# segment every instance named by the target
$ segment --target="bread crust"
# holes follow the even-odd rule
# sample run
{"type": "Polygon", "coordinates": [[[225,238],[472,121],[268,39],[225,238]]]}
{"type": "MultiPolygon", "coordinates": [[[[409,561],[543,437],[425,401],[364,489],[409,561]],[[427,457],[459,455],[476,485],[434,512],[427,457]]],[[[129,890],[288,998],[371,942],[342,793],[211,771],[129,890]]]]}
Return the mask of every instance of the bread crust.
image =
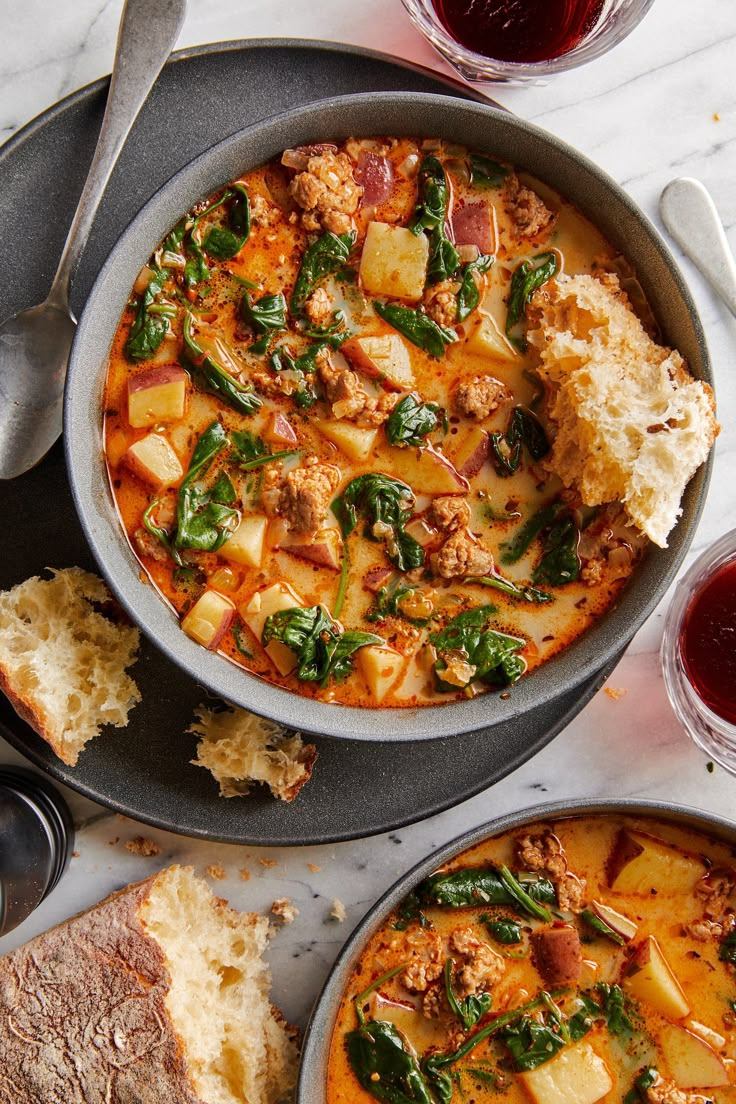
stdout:
{"type": "Polygon", "coordinates": [[[138,915],[155,882],[156,876],[120,891],[69,922],[47,932],[0,960],[0,1104],[205,1104],[194,1090],[181,1044],[164,1003],[171,983],[160,946],[146,934],[138,915]]]}

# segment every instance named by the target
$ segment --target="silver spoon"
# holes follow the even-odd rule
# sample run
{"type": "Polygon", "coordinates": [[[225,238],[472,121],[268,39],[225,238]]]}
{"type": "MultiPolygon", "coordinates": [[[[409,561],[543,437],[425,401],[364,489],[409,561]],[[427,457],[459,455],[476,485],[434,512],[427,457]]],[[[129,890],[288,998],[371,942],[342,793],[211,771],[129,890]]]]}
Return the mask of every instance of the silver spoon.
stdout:
{"type": "Polygon", "coordinates": [[[660,214],[669,232],[721,297],[732,314],[736,315],[736,264],[712,197],[701,182],[692,178],[678,178],[669,183],[662,192],[660,199],[660,214]]]}
{"type": "Polygon", "coordinates": [[[0,324],[0,478],[10,479],[28,470],[44,456],[61,433],[63,392],[69,352],[77,324],[70,307],[70,286],[98,207],[118,155],[139,112],[174,45],[185,19],[187,0],[126,0],[120,25],[108,99],[95,153],[48,297],[42,304],[22,311],[0,324]]]}

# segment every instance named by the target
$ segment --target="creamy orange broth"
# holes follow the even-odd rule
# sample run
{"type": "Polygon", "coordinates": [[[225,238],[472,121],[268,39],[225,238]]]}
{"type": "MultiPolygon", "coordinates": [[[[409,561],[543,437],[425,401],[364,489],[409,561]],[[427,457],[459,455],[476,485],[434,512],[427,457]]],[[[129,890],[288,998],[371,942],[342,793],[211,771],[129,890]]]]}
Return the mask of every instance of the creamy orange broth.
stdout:
{"type": "MultiPolygon", "coordinates": [[[[643,1070],[652,1070],[653,1087],[635,1094],[635,1100],[687,1103],[736,1101],[736,1031],[734,967],[718,957],[724,937],[734,923],[734,849],[699,832],[645,817],[585,816],[516,829],[465,852],[442,869],[449,872],[505,865],[523,879],[533,877],[520,863],[517,841],[550,833],[560,843],[568,874],[578,877],[583,888],[576,913],[553,905],[550,925],[509,906],[478,903],[462,908],[422,904],[421,918],[406,920],[398,909],[371,940],[355,970],[341,1004],[331,1044],[327,1104],[368,1104],[375,1096],[362,1087],[348,1059],[346,1041],[358,1026],[355,998],[391,968],[429,959],[430,940],[439,945],[438,963],[454,958],[453,985],[462,991],[459,971],[467,961],[449,942],[455,930],[467,930],[476,941],[502,955],[503,977],[475,993],[488,992],[490,1008],[466,1031],[448,1005],[443,972],[422,991],[407,985],[403,968],[361,1003],[367,1024],[376,1019],[395,1023],[404,1046],[421,1061],[431,1055],[452,1052],[489,1024],[551,990],[560,1016],[557,1025],[544,1003],[525,1014],[561,1035],[582,1006],[582,994],[602,1005],[601,984],[613,987],[614,998],[623,994],[630,1034],[601,1015],[591,1017],[591,1026],[579,1040],[572,1039],[535,1068],[549,1074],[544,1088],[527,1085],[500,1033],[485,1039],[462,1058],[443,1067],[452,1078],[452,1101],[494,1102],[501,1091],[507,1104],[566,1104],[623,1101],[643,1070]],[[533,933],[567,926],[579,933],[582,964],[576,982],[555,987],[541,970],[533,933]],[[657,1005],[657,988],[634,988],[646,972],[635,964],[654,935],[683,1006],[663,1012],[657,1005]],[[580,908],[592,909],[594,901],[609,907],[635,927],[634,937],[618,943],[589,927],[580,908]],[[598,1065],[595,1077],[582,1070],[565,1096],[555,1095],[556,1062],[586,1046],[598,1065]],[[514,945],[497,942],[482,919],[483,915],[520,921],[523,941],[514,945]],[[643,846],[644,866],[621,865],[623,832],[632,832],[643,846]],[[435,992],[439,1015],[426,1016],[422,1007],[435,992]],[[647,874],[647,847],[657,852],[647,874]],[[686,1057],[677,1058],[679,1043],[686,1057]]],[[[380,1076],[372,1082],[380,1093],[380,1076]]]]}
{"type": "MultiPolygon", "coordinates": [[[[154,304],[168,331],[152,354],[134,360],[125,350],[152,268],[142,272],[113,343],[105,394],[105,447],[111,481],[121,521],[146,574],[179,618],[185,618],[205,592],[224,615],[225,631],[194,637],[269,681],[326,701],[395,707],[442,702],[502,687],[564,648],[609,607],[632,570],[642,544],[615,503],[595,513],[575,511],[574,495],[560,499],[561,484],[523,445],[516,473],[502,476],[492,455],[467,469],[468,440],[507,432],[514,408],[532,413],[547,432],[531,356],[503,337],[512,275],[524,259],[552,252],[561,271],[583,274],[615,262],[610,245],[572,206],[539,182],[522,178],[557,217],[553,227],[529,236],[520,235],[503,185],[482,189],[469,181],[467,150],[403,139],[344,144],[354,162],[366,145],[392,164],[395,184],[388,200],[373,206],[361,205],[351,219],[358,237],[342,270],[317,284],[327,293],[330,312],[343,311],[342,329],[357,337],[389,335],[402,346],[414,378],[404,385],[367,375],[337,347],[326,352],[333,370],[350,371],[373,406],[413,396],[436,407],[437,429],[422,438],[421,446],[391,444],[386,427],[337,415],[318,372],[304,375],[317,398],[310,408],[298,406],[294,395],[273,391],[284,378],[269,365],[274,351],[297,357],[320,342],[304,333],[312,327],[292,310],[286,314],[287,328],[272,335],[267,353],[250,352],[260,335],[238,314],[244,293],[254,301],[283,292],[288,303],[307,247],[322,234],[302,228],[302,211],[289,195],[293,172],[276,163],[253,170],[241,179],[254,211],[249,238],[227,261],[205,254],[210,278],[187,288],[183,265],[193,257],[185,244],[157,250],[152,263],[161,266],[162,289],[154,304]],[[414,217],[418,200],[417,163],[435,154],[444,166],[451,215],[467,202],[487,204],[493,267],[473,279],[480,303],[464,320],[447,327],[457,338],[437,357],[409,341],[373,310],[374,302],[429,310],[426,290],[421,302],[365,291],[361,252],[370,222],[406,228],[414,217]],[[561,584],[535,583],[545,600],[539,604],[490,588],[469,575],[443,576],[437,561],[453,531],[425,525],[433,499],[450,495],[466,502],[470,512],[462,537],[495,557],[489,574],[528,587],[543,556],[548,525],[515,563],[504,563],[503,547],[542,506],[559,500],[561,513],[586,526],[577,540],[578,579],[561,584]],[[340,629],[376,634],[379,643],[354,651],[336,677],[308,682],[282,660],[279,670],[261,644],[262,625],[248,624],[253,598],[275,583],[288,583],[304,607],[322,606],[340,629]],[[178,568],[170,552],[177,542],[176,501],[198,438],[217,420],[229,436],[246,430],[270,452],[293,449],[294,453],[244,474],[226,448],[198,484],[206,491],[224,469],[230,475],[234,496],[222,546],[212,551],[180,547],[178,568]],[[378,472],[411,487],[408,530],[424,542],[424,563],[405,571],[394,569],[386,536],[366,540],[364,514],[345,540],[331,505],[353,478],[378,472]],[[485,629],[519,638],[517,670],[485,682],[466,667],[439,686],[434,675],[439,650],[430,639],[461,611],[492,604],[485,629]],[[298,533],[302,548],[285,549],[295,532],[278,501],[279,487],[311,458],[338,471],[324,514],[311,532],[298,533]],[[187,353],[181,333],[189,310],[196,339],[218,339],[228,345],[227,364],[238,384],[251,386],[261,405],[246,416],[208,390],[197,357],[187,353]],[[184,410],[132,427],[127,389],[147,373],[184,367],[184,410]],[[131,461],[130,447],[151,436],[164,441],[182,472],[162,483],[131,461]],[[503,386],[503,399],[484,417],[458,410],[458,382],[489,376],[503,386]],[[233,530],[246,519],[264,521],[260,556],[250,563],[229,557],[233,530]],[[386,568],[385,586],[415,588],[398,609],[382,620],[366,620],[377,599],[371,571],[386,568]],[[352,456],[329,439],[330,425],[376,429],[363,458],[352,456]],[[312,562],[315,528],[331,530],[333,562],[327,566],[312,562]],[[482,321],[496,327],[496,351],[477,342],[482,321]],[[274,438],[274,416],[286,418],[295,444],[274,438]],[[143,520],[148,509],[164,541],[145,531],[143,520]],[[370,646],[379,649],[369,665],[370,646]]],[[[229,210],[227,204],[205,216],[197,233],[200,243],[229,210]]],[[[197,215],[222,194],[195,208],[197,215]]]]}

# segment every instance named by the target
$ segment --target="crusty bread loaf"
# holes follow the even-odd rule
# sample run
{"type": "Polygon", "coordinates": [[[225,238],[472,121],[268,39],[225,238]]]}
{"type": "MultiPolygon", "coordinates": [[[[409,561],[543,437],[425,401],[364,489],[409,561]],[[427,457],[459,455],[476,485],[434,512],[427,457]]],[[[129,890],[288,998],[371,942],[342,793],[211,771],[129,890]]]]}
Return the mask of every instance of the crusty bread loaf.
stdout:
{"type": "Polygon", "coordinates": [[[33,940],[0,961],[0,1102],[9,1104],[274,1104],[287,1098],[295,1080],[296,1048],[288,1028],[269,1002],[270,973],[260,957],[267,942],[268,921],[260,915],[235,913],[186,868],[173,867],[123,890],[83,914],[33,940]]]}
{"type": "Polygon", "coordinates": [[[219,783],[221,797],[247,795],[253,783],[266,783],[276,797],[288,802],[293,800],[310,777],[317,757],[315,745],[304,743],[297,733],[288,734],[283,727],[243,709],[229,709],[218,712],[202,707],[196,712],[199,719],[189,730],[201,736],[194,765],[208,768],[219,783]]]}
{"type": "Polygon", "coordinates": [[[552,279],[534,295],[528,311],[528,339],[539,355],[538,374],[548,386],[547,412],[556,430],[547,466],[569,487],[576,487],[586,505],[594,506],[619,499],[632,522],[657,545],[667,547],[667,536],[681,513],[681,498],[688,481],[705,459],[718,431],[710,386],[691,377],[680,353],[654,343],[641,325],[615,275],[579,276],[552,279]]]}
{"type": "Polygon", "coordinates": [[[19,714],[48,742],[62,761],[73,766],[86,742],[97,735],[102,725],[126,726],[130,709],[140,698],[140,693],[125,669],[133,663],[140,639],[137,628],[115,622],[94,607],[110,603],[110,594],[101,579],[77,567],[52,572],[52,579],[31,578],[0,595],[0,686],[19,714]]]}

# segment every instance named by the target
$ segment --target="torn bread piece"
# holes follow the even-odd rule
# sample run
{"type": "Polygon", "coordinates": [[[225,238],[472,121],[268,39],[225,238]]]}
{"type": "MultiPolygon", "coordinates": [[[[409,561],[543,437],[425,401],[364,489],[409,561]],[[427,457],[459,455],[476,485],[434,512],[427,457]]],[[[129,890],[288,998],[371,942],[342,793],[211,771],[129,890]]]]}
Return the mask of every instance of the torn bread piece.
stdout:
{"type": "Polygon", "coordinates": [[[208,768],[219,784],[221,797],[246,796],[254,783],[266,783],[276,798],[292,802],[310,777],[318,754],[315,745],[305,744],[297,733],[289,733],[281,726],[243,709],[231,708],[218,712],[201,706],[197,711],[198,720],[187,730],[200,736],[194,765],[208,768]]]}
{"type": "Polygon", "coordinates": [[[528,309],[528,341],[539,353],[537,372],[547,387],[547,413],[555,429],[552,450],[544,464],[558,475],[566,487],[575,487],[588,507],[620,500],[633,523],[658,546],[667,548],[667,537],[681,513],[681,501],[686,485],[706,457],[718,433],[712,389],[690,375],[680,353],[658,344],[647,334],[614,274],[596,276],[582,275],[552,279],[535,293],[528,309]]]}
{"type": "Polygon", "coordinates": [[[292,1033],[269,1001],[270,973],[261,957],[267,942],[269,921],[261,915],[236,913],[187,868],[174,866],[113,895],[86,912],[44,934],[0,960],[0,1086],[10,1090],[14,1104],[87,1104],[91,1101],[134,1101],[144,1104],[275,1104],[288,1098],[295,1081],[297,1057],[292,1033]]]}
{"type": "Polygon", "coordinates": [[[126,669],[134,662],[139,644],[139,630],[131,625],[118,623],[99,610],[110,604],[111,596],[104,583],[95,575],[76,567],[51,571],[52,579],[33,577],[0,594],[0,686],[19,715],[48,742],[62,761],[74,767],[85,744],[98,734],[102,725],[127,726],[129,710],[142,696],[126,669]]]}

